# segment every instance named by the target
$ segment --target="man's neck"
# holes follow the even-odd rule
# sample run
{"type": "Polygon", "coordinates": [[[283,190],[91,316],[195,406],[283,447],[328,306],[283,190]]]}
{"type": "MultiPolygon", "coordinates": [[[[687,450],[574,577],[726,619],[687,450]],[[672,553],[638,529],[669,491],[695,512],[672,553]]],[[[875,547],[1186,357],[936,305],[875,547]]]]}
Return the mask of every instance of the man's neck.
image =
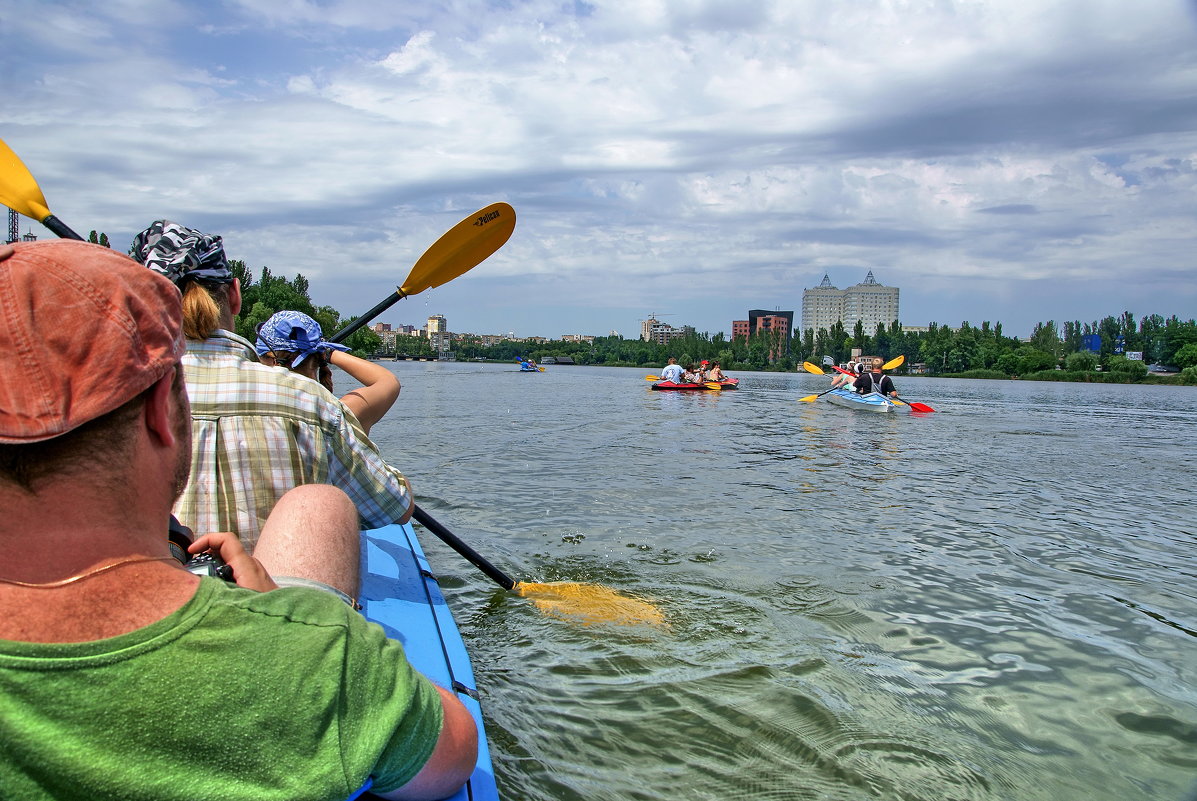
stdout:
{"type": "Polygon", "coordinates": [[[59,480],[30,493],[8,486],[0,487],[0,508],[5,509],[0,528],[0,607],[7,612],[0,619],[0,638],[36,642],[76,642],[107,638],[140,628],[175,611],[193,595],[198,581],[175,561],[168,560],[167,527],[170,506],[163,500],[130,491],[106,493],[94,484],[59,480]]]}

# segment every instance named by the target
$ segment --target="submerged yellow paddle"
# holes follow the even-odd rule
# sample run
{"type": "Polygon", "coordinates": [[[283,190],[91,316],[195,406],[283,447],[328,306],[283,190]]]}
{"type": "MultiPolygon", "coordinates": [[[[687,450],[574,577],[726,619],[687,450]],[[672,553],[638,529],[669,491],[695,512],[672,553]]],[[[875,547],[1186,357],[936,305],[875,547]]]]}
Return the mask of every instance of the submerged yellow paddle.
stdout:
{"type": "Polygon", "coordinates": [[[490,578],[505,589],[531,599],[540,611],[562,618],[579,621],[587,625],[598,623],[660,626],[665,624],[665,616],[656,606],[646,601],[621,594],[606,586],[576,582],[556,582],[542,583],[516,582],[416,505],[413,511],[413,518],[477,567],[490,578]]]}

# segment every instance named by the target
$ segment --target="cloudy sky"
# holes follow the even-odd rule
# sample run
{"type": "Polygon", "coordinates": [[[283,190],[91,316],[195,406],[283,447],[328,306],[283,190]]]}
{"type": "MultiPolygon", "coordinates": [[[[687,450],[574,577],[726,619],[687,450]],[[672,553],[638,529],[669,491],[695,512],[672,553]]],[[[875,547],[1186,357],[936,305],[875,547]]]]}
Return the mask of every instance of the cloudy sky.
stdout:
{"type": "Polygon", "coordinates": [[[1194,0],[529,0],[383,3],[378,0],[0,0],[0,135],[30,168],[56,216],[83,234],[100,229],[122,250],[136,232],[163,216],[223,237],[231,257],[311,280],[313,298],[351,315],[372,307],[403,279],[425,247],[469,213],[499,199],[514,205],[520,219],[511,241],[490,260],[445,286],[403,301],[380,319],[418,324],[431,313],[445,314],[453,331],[551,336],[569,333],[636,335],[646,315],[714,334],[753,308],[801,310],[801,293],[827,276],[840,288],[860,282],[871,269],[880,283],[900,287],[903,324],[1001,322],[1007,334],[1027,335],[1038,320],[1091,320],[1123,312],[1197,317],[1197,10],[1194,0]]]}

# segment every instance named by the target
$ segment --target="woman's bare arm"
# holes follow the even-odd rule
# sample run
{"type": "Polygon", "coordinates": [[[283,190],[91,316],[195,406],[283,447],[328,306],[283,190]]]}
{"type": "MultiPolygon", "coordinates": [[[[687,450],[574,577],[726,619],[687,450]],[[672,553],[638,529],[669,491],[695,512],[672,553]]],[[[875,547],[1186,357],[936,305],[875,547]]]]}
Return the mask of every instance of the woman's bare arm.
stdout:
{"type": "Polygon", "coordinates": [[[331,354],[330,362],[363,385],[341,397],[341,401],[355,414],[367,433],[373,425],[381,419],[394,403],[400,394],[401,385],[396,376],[380,364],[356,357],[344,352],[333,350],[331,354]]]}

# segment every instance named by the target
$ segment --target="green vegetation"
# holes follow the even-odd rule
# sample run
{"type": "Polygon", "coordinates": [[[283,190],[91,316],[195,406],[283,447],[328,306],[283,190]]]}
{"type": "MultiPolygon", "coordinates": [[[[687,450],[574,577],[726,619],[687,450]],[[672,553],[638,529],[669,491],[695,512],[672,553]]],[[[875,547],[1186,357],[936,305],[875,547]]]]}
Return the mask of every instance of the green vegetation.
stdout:
{"type": "MultiPolygon", "coordinates": [[[[263,267],[256,282],[243,261],[230,259],[230,267],[235,277],[239,279],[242,291],[242,309],[236,320],[236,333],[252,342],[256,339],[257,328],[277,311],[290,310],[306,313],[319,322],[327,338],[357,318],[341,319],[339,312],[328,306],[315,307],[309,296],[309,281],[299,273],[294,279],[274,276],[268,267],[263,267]]],[[[381,343],[380,337],[367,327],[362,327],[344,341],[359,356],[368,355],[377,350],[381,343]]]]}
{"type": "MultiPolygon", "coordinates": [[[[796,331],[786,354],[781,332],[761,332],[750,337],[728,340],[724,333],[695,333],[672,340],[666,345],[618,337],[596,337],[593,342],[554,340],[541,343],[507,341],[485,346],[479,337],[454,340],[456,358],[512,361],[521,356],[542,361],[548,357],[569,357],[575,364],[659,368],[672,356],[684,365],[705,360],[720,362],[725,370],[794,371],[805,361],[821,363],[825,355],[840,364],[848,359],[853,348],[887,360],[901,354],[907,358],[898,372],[952,377],[1122,383],[1140,382],[1197,384],[1197,321],[1150,315],[1137,322],[1130,312],[1089,323],[1065,322],[1062,329],[1052,320],[1037,325],[1028,341],[1003,335],[1001,323],[983,322],[978,328],[964,321],[956,330],[945,324],[931,324],[925,332],[904,332],[896,321],[867,336],[859,322],[850,334],[840,322],[831,329],[796,331]],[[1171,364],[1183,369],[1177,377],[1164,378],[1148,374],[1147,363],[1171,364]],[[1092,352],[1083,347],[1084,338],[1093,335],[1100,337],[1100,351],[1092,352]],[[1114,352],[1118,343],[1125,352],[1143,352],[1142,362],[1114,352]]],[[[292,279],[276,276],[265,266],[256,281],[242,261],[231,261],[232,269],[242,282],[243,306],[236,332],[253,341],[258,325],[279,309],[303,311],[318,320],[328,336],[353,321],[327,306],[315,306],[309,296],[309,282],[301,274],[292,279]]],[[[346,340],[357,354],[393,355],[381,352],[381,339],[366,326],[346,340]]],[[[425,338],[399,336],[394,352],[418,358],[436,355],[425,338]]]]}

